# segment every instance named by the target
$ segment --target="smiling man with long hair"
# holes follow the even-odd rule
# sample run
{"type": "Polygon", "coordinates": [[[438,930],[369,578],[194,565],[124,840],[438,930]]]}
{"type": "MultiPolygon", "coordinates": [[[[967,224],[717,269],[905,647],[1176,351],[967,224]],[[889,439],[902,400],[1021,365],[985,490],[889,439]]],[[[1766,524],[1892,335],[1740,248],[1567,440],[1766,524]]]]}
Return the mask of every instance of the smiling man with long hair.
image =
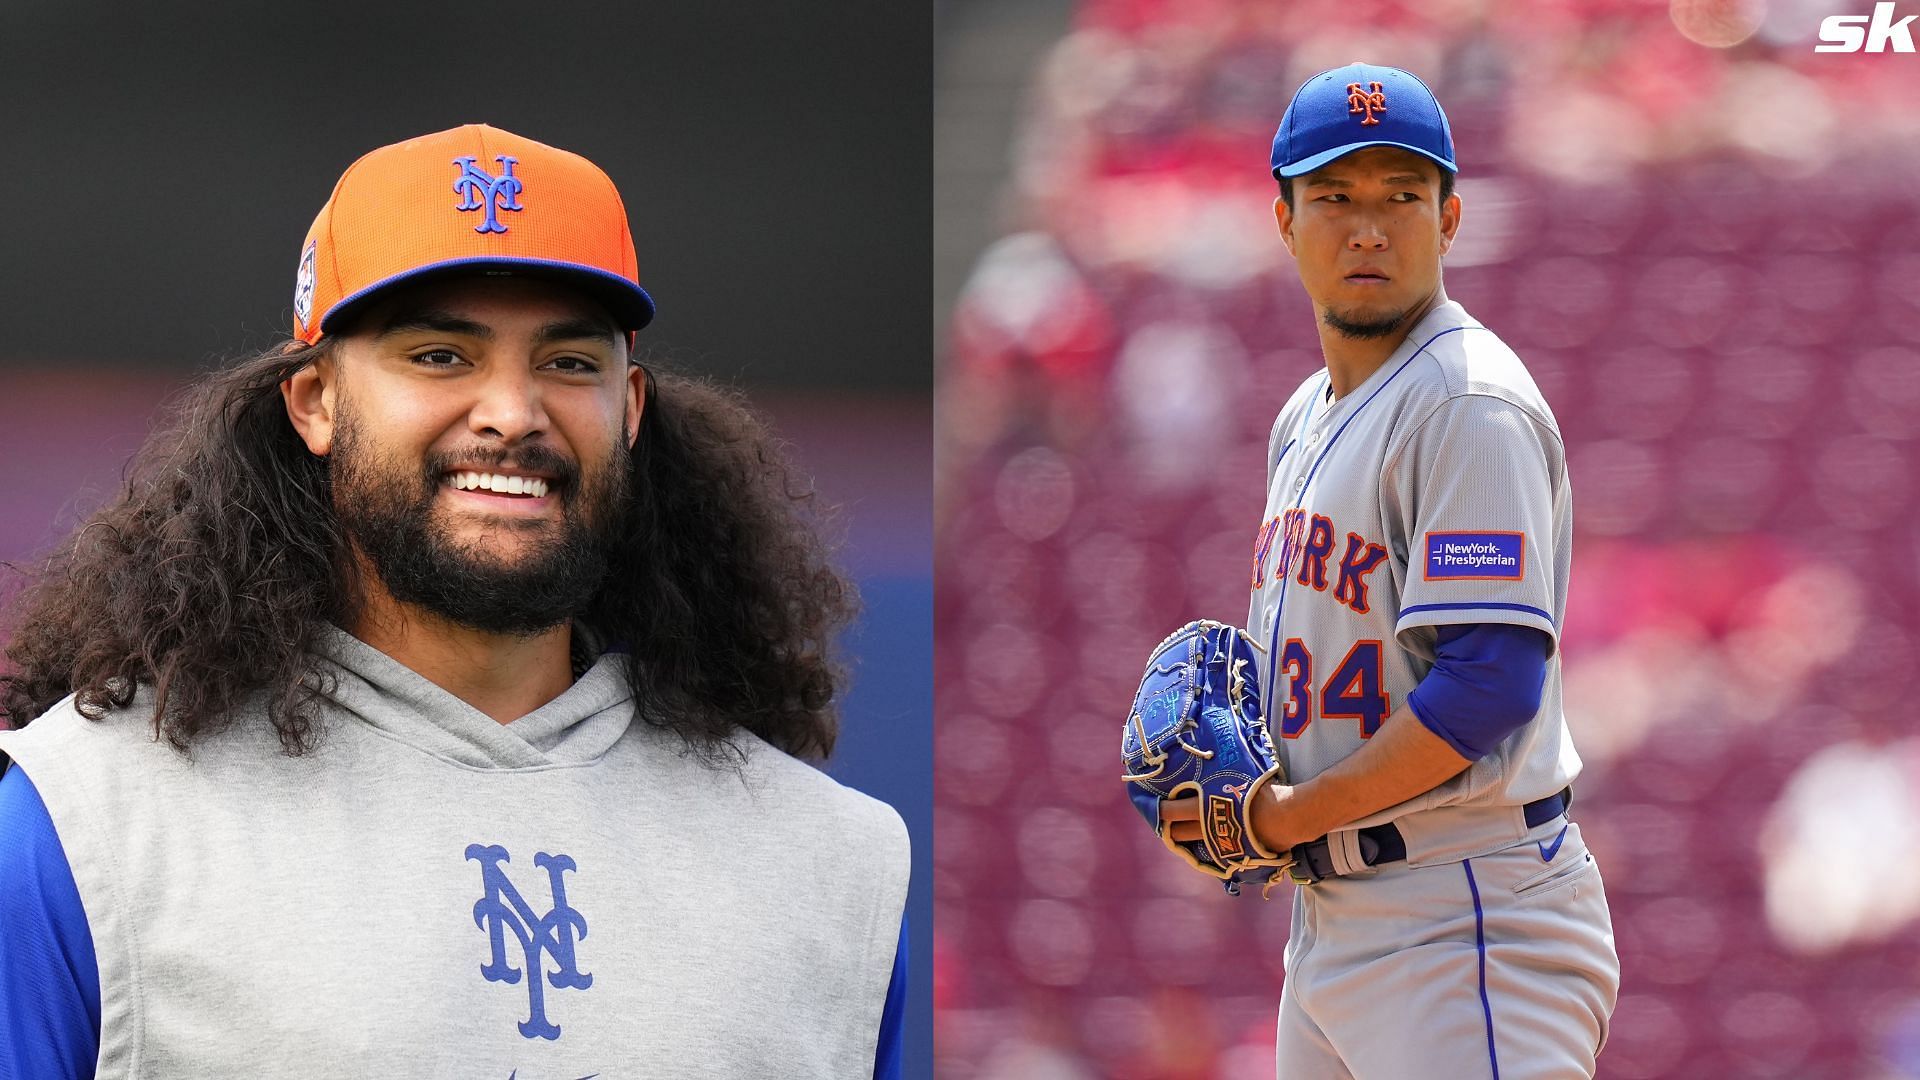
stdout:
{"type": "Polygon", "coordinates": [[[15,607],[0,686],[0,764],[0,890],[11,899],[0,942],[0,1074],[50,1076],[215,1077],[746,1075],[837,1077],[897,1068],[907,837],[896,814],[805,764],[832,752],[840,677],[829,648],[855,607],[852,586],[829,564],[804,492],[754,415],[732,393],[635,362],[632,335],[653,317],[617,192],[585,158],[473,124],[373,151],[345,173],[300,250],[292,340],[202,380],[134,461],[124,491],[60,547],[15,607]]]}

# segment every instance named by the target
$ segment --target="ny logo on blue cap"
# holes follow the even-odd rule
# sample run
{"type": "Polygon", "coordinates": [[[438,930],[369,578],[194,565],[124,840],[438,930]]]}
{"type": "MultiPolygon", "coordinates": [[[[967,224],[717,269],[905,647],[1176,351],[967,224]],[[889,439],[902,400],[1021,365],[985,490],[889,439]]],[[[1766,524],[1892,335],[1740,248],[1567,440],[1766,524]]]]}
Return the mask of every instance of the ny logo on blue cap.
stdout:
{"type": "Polygon", "coordinates": [[[1356,63],[1319,73],[1303,83],[1288,106],[1275,133],[1270,161],[1273,176],[1283,179],[1305,175],[1345,155],[1371,146],[1392,146],[1426,156],[1447,173],[1457,172],[1452,136],[1444,111],[1430,90],[1414,75],[1398,68],[1356,63]],[[1394,101],[1389,112],[1388,88],[1394,101]]]}
{"type": "Polygon", "coordinates": [[[1372,114],[1376,111],[1386,112],[1386,103],[1382,83],[1377,81],[1370,81],[1365,91],[1358,82],[1348,84],[1347,89],[1350,115],[1364,115],[1361,125],[1377,125],[1380,121],[1372,114]]]}
{"type": "Polygon", "coordinates": [[[463,169],[453,185],[453,190],[464,197],[455,209],[462,211],[485,210],[484,219],[474,230],[480,233],[504,233],[508,228],[498,221],[497,211],[518,211],[523,209],[516,198],[523,189],[523,182],[512,173],[517,159],[498,155],[495,160],[503,167],[503,174],[497,177],[476,166],[474,157],[460,157],[452,161],[463,169]]]}

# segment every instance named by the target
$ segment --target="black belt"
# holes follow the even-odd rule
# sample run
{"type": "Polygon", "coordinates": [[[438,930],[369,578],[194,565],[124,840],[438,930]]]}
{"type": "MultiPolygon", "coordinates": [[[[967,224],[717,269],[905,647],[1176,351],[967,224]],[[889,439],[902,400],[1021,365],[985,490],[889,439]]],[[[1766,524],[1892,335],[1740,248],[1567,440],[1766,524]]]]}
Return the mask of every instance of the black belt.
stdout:
{"type": "MultiPolygon", "coordinates": [[[[1307,885],[1338,874],[1331,858],[1329,838],[1323,837],[1317,840],[1297,845],[1292,849],[1293,865],[1287,873],[1296,884],[1307,885]]],[[[1369,867],[1403,860],[1406,856],[1405,842],[1396,826],[1391,822],[1359,830],[1357,839],[1363,861],[1369,867]]],[[[1572,793],[1570,786],[1552,796],[1526,804],[1523,808],[1525,824],[1531,829],[1562,815],[1572,806],[1572,793]]]]}

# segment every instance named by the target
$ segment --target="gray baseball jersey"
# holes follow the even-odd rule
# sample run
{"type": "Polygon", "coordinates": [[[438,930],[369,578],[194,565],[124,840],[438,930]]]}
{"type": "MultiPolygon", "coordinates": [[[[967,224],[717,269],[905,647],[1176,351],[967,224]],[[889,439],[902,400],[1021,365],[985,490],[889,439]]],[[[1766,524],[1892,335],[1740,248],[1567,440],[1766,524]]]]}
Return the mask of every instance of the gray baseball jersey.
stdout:
{"type": "Polygon", "coordinates": [[[1581,768],[1562,715],[1558,632],[1564,617],[1570,556],[1571,509],[1563,446],[1552,414],[1520,360],[1493,334],[1451,301],[1430,311],[1371,377],[1335,401],[1326,371],[1308,378],[1279,414],[1268,448],[1268,504],[1255,544],[1249,629],[1268,651],[1259,659],[1263,701],[1277,752],[1292,783],[1308,780],[1360,749],[1431,669],[1438,625],[1499,622],[1538,628],[1554,641],[1538,713],[1455,779],[1333,833],[1329,846],[1342,875],[1296,890],[1279,1027],[1278,1067],[1281,1077],[1591,1076],[1617,992],[1618,967],[1600,872],[1575,826],[1560,816],[1529,826],[1521,807],[1568,787],[1581,768]],[[1404,841],[1407,859],[1366,868],[1356,830],[1391,820],[1404,841]],[[1420,1039],[1380,1039],[1381,1014],[1420,1039]]]}
{"type": "MultiPolygon", "coordinates": [[[[1280,413],[1269,444],[1267,509],[1255,545],[1249,630],[1265,647],[1260,682],[1277,752],[1294,782],[1307,780],[1356,751],[1429,671],[1433,658],[1436,626],[1497,622],[1532,626],[1555,638],[1564,614],[1570,556],[1571,512],[1563,448],[1553,415],[1520,360],[1494,335],[1449,301],[1422,318],[1390,358],[1353,392],[1333,401],[1326,371],[1308,378],[1280,413]]],[[[1539,714],[1453,781],[1358,824],[1371,824],[1446,805],[1520,805],[1561,791],[1581,769],[1561,713],[1558,648],[1549,663],[1539,714]]]]}

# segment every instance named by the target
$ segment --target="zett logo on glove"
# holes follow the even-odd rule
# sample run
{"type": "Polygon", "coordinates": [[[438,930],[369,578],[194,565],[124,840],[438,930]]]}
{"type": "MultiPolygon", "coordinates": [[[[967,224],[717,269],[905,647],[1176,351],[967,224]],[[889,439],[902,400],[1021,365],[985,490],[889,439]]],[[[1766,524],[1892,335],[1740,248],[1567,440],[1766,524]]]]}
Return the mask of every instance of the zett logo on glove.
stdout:
{"type": "Polygon", "coordinates": [[[1208,797],[1208,825],[1213,837],[1215,849],[1224,857],[1241,857],[1245,855],[1241,828],[1233,799],[1219,795],[1213,795],[1208,797]]]}

